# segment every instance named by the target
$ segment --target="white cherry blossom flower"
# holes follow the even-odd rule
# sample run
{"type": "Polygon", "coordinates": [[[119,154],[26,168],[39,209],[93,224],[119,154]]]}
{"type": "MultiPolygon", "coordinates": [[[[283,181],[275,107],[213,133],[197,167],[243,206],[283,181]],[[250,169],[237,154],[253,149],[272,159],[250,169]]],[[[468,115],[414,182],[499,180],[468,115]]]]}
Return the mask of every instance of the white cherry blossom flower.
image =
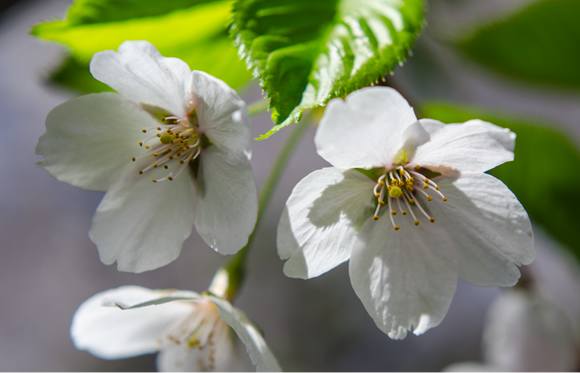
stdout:
{"type": "Polygon", "coordinates": [[[222,254],[232,254],[244,247],[254,227],[257,215],[257,191],[249,160],[251,156],[249,118],[245,104],[233,90],[222,81],[199,71],[191,71],[184,61],[162,57],[152,44],[144,41],[127,41],[119,47],[118,52],[106,51],[95,54],[90,65],[92,75],[120,93],[91,94],[72,99],[53,109],[46,119],[47,131],[40,139],[35,153],[45,156],[39,164],[57,179],[81,188],[107,192],[95,214],[90,233],[91,240],[97,245],[102,263],[109,264],[117,261],[119,271],[139,272],[155,269],[176,259],[194,224],[198,232],[207,244],[222,254]]]}
{"type": "Polygon", "coordinates": [[[351,94],[345,100],[335,99],[330,102],[322,119],[315,138],[318,153],[335,167],[321,169],[308,175],[294,188],[278,227],[278,253],[285,260],[284,272],[288,277],[309,278],[316,277],[350,259],[349,269],[352,286],[379,328],[394,339],[403,339],[410,330],[419,335],[440,323],[447,311],[456,288],[457,278],[481,286],[513,286],[520,275],[517,265],[529,264],[534,257],[532,230],[527,213],[514,195],[501,181],[483,172],[513,159],[515,133],[479,120],[447,125],[430,119],[417,120],[413,110],[399,93],[389,87],[364,88],[351,94]]]}
{"type": "Polygon", "coordinates": [[[100,358],[111,360],[158,352],[157,365],[159,371],[216,371],[239,370],[244,368],[243,361],[236,357],[234,331],[245,345],[252,362],[259,371],[281,371],[278,363],[257,328],[242,311],[234,307],[226,300],[207,294],[201,295],[195,292],[170,290],[153,290],[137,286],[123,286],[99,293],[86,300],[75,313],[71,327],[71,337],[76,348],[87,351],[100,358]]]}

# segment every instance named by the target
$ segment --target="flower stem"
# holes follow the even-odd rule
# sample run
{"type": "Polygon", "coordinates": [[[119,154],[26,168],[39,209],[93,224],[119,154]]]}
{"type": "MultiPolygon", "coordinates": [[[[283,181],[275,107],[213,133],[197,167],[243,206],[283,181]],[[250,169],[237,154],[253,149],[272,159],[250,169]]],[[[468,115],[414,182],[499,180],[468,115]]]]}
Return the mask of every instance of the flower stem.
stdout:
{"type": "Polygon", "coordinates": [[[261,99],[247,106],[248,112],[250,116],[254,116],[263,113],[267,111],[269,106],[270,100],[266,99],[261,99]]]}
{"type": "Polygon", "coordinates": [[[247,244],[224,265],[217,270],[209,287],[209,291],[215,295],[230,300],[234,298],[242,284],[245,276],[245,259],[254,239],[260,223],[273,194],[290,158],[294,152],[301,139],[306,132],[309,126],[308,118],[304,118],[303,120],[295,124],[293,130],[287,138],[276,159],[272,167],[269,175],[263,185],[259,198],[258,216],[254,230],[250,236],[247,244]]]}

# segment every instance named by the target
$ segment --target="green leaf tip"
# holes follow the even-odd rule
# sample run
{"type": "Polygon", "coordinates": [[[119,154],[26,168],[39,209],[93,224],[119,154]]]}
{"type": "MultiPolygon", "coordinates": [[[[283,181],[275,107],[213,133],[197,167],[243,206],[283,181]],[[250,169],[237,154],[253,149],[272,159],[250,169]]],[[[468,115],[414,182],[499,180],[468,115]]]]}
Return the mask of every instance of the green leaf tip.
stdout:
{"type": "Polygon", "coordinates": [[[230,30],[240,54],[271,100],[272,118],[276,125],[267,133],[257,139],[264,139],[290,123],[300,120],[304,110],[324,105],[332,98],[344,96],[357,89],[375,84],[405,59],[421,30],[424,22],[423,0],[238,0],[234,6],[234,20],[230,30]]]}

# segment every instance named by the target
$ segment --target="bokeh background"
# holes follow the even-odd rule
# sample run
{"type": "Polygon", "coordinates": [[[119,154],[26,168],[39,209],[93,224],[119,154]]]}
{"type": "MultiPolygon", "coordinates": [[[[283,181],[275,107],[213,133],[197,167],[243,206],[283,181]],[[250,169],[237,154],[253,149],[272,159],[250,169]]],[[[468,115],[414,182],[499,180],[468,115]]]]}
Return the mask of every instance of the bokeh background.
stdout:
{"type": "MultiPolygon", "coordinates": [[[[91,218],[103,194],[84,191],[58,182],[35,164],[40,158],[34,154],[35,143],[44,132],[44,118],[53,107],[74,96],[73,92],[47,85],[45,77],[63,58],[63,48],[28,35],[32,26],[42,20],[62,18],[71,0],[21,0],[4,4],[0,14],[0,257],[0,370],[37,371],[96,371],[155,370],[155,355],[116,361],[103,361],[74,348],[69,336],[70,321],[78,306],[95,293],[125,284],[134,284],[152,288],[206,289],[216,269],[228,259],[208,248],[195,233],[186,241],[180,258],[164,268],[141,274],[122,273],[100,262],[96,248],[88,238],[91,218]]],[[[442,324],[419,337],[411,335],[402,341],[393,341],[377,329],[351,288],[346,264],[318,278],[307,281],[285,278],[276,250],[275,239],[277,223],[285,202],[293,187],[303,176],[327,164],[314,152],[314,126],[303,139],[286,170],[259,229],[257,238],[249,256],[247,280],[236,304],[261,326],[270,346],[286,370],[387,371],[437,371],[454,362],[481,359],[481,333],[486,310],[500,290],[495,288],[478,288],[460,281],[450,309],[442,324]]],[[[518,113],[559,126],[575,144],[580,145],[580,95],[521,84],[472,64],[441,45],[434,46],[433,35],[419,38],[415,54],[405,66],[397,69],[391,81],[412,100],[445,99],[518,113]],[[427,47],[429,54],[420,54],[427,47]]],[[[531,268],[546,296],[573,318],[579,321],[580,305],[580,274],[575,261],[539,228],[535,227],[538,255],[531,268]]],[[[441,37],[437,30],[458,30],[490,18],[499,17],[527,4],[530,0],[432,0],[428,16],[428,28],[441,37]]],[[[289,131],[283,130],[266,141],[254,141],[252,163],[258,186],[263,183],[276,153],[289,131]]],[[[271,128],[269,114],[253,117],[253,135],[258,136],[271,128]]],[[[254,87],[246,92],[244,99],[250,103],[260,99],[261,89],[254,87]]]]}

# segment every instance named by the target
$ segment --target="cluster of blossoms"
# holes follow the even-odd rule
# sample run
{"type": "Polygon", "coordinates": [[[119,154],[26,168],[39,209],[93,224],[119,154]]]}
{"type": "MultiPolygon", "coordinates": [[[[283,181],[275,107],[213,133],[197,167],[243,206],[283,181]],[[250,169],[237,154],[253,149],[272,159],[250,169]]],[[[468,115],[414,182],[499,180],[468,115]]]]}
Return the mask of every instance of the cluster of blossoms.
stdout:
{"type": "MultiPolygon", "coordinates": [[[[534,256],[532,229],[525,210],[506,185],[484,172],[513,158],[514,133],[482,121],[446,125],[430,119],[418,120],[409,104],[393,88],[365,88],[329,103],[315,138],[318,154],[334,166],[311,173],[294,188],[279,224],[277,244],[280,257],[287,260],[283,270],[288,277],[315,278],[349,259],[352,286],[379,328],[392,338],[403,339],[409,330],[419,335],[442,321],[454,294],[457,278],[482,286],[512,286],[520,276],[517,266],[530,263],[534,256]]],[[[191,71],[183,61],[164,57],[148,42],[124,42],[117,51],[97,52],[90,65],[92,75],[118,92],[87,95],[72,99],[55,108],[47,117],[47,132],[40,139],[36,153],[45,156],[39,164],[59,180],[85,189],[107,191],[96,212],[90,234],[105,265],[117,261],[119,271],[140,272],[158,268],[176,259],[193,226],[208,245],[222,254],[234,254],[246,245],[257,219],[256,187],[249,161],[251,153],[248,112],[243,101],[224,82],[198,71],[191,71]]],[[[135,287],[123,287],[96,294],[81,306],[74,317],[71,333],[76,346],[103,358],[120,358],[159,351],[159,370],[219,370],[231,368],[231,330],[242,339],[258,369],[279,370],[279,366],[254,325],[241,312],[220,296],[182,291],[158,291],[135,287]]]]}

